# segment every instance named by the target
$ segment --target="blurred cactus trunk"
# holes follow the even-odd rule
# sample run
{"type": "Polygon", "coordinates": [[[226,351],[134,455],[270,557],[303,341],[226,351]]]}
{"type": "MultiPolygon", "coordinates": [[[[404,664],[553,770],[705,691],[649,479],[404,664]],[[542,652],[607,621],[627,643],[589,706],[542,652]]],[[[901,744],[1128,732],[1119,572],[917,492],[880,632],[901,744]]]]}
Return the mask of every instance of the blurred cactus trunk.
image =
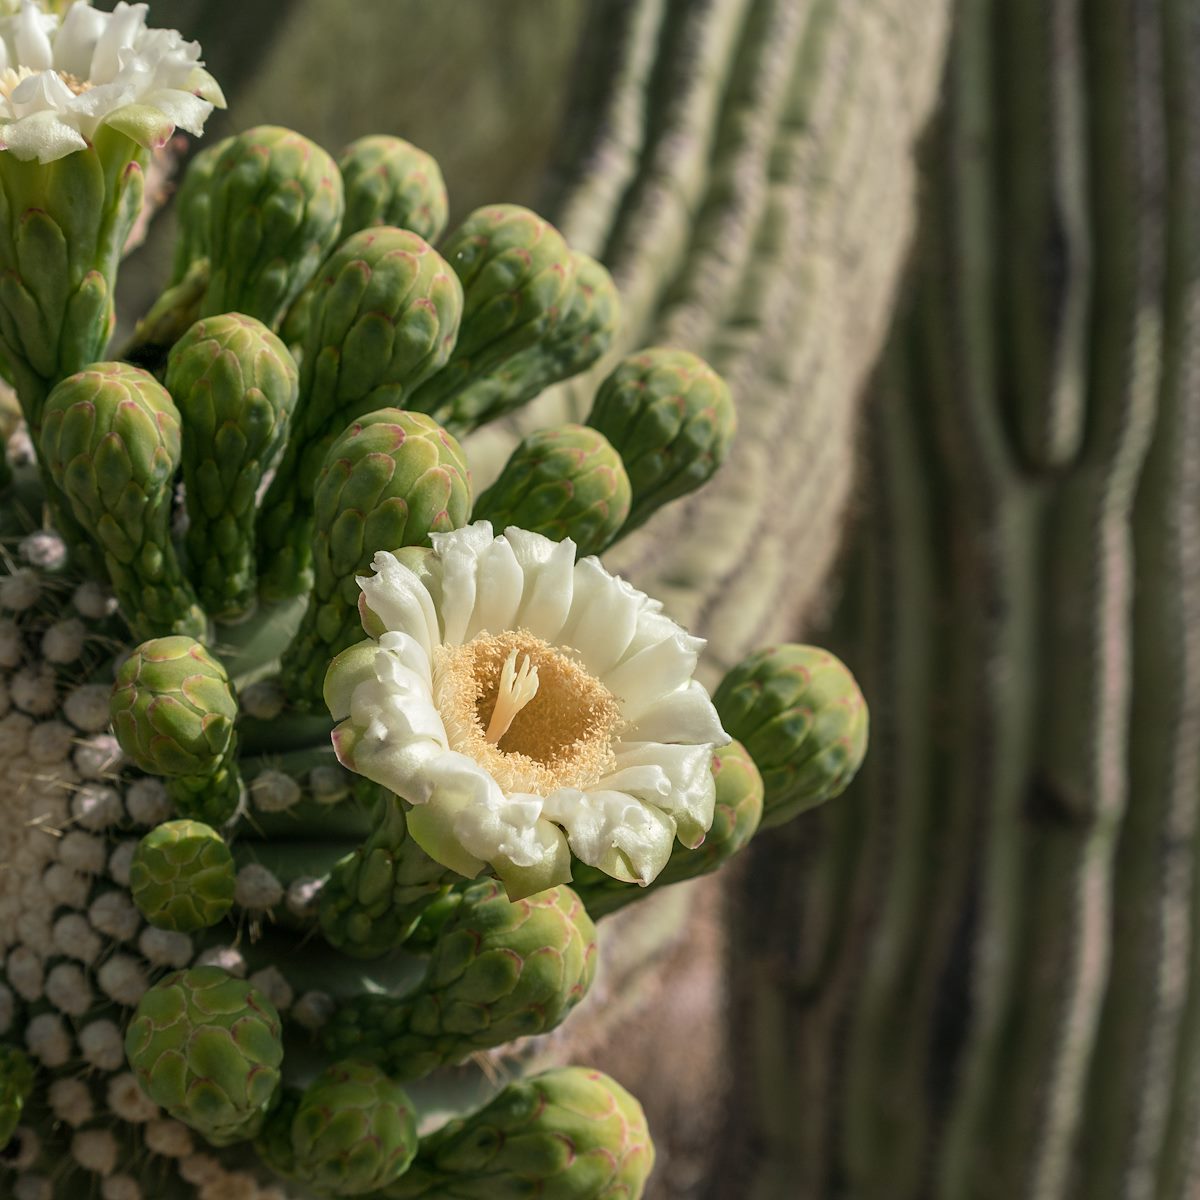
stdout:
{"type": "Polygon", "coordinates": [[[864,772],[840,805],[804,818],[750,850],[731,973],[741,1038],[730,1099],[733,1144],[709,1195],[870,1200],[1175,1200],[1196,1194],[1200,1169],[1200,881],[1196,868],[1200,739],[1200,12],[1193,0],[960,0],[945,80],[944,108],[928,138],[920,243],[911,286],[869,405],[860,520],[846,576],[839,650],[857,672],[872,709],[872,747],[864,772]]]}

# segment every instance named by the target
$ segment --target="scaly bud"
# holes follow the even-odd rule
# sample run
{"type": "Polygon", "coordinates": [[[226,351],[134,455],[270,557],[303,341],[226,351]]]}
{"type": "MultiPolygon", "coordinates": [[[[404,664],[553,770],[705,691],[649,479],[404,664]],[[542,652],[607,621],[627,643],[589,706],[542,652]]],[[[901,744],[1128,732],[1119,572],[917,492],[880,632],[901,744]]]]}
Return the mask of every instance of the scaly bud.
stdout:
{"type": "Polygon", "coordinates": [[[145,992],[128,1027],[125,1040],[126,1059],[146,1094],[175,1118],[192,1127],[217,1146],[255,1137],[279,1086],[283,1050],[279,1015],[266,998],[249,984],[216,967],[199,967],[171,974],[145,992]]]}
{"type": "Polygon", "coordinates": [[[577,895],[565,886],[554,887],[512,903],[499,882],[488,880],[466,887],[460,903],[439,929],[423,982],[408,996],[360,995],[343,1004],[324,1029],[325,1043],[333,1053],[368,1057],[397,1078],[419,1078],[443,1064],[459,1061],[474,1051],[555,1028],[586,993],[594,975],[596,952],[595,929],[577,895]]]}
{"type": "Polygon", "coordinates": [[[761,773],[765,791],[763,828],[773,827],[841,793],[859,770],[867,748],[869,717],[867,705],[850,671],[832,654],[816,647],[788,643],[756,652],[728,672],[712,698],[726,730],[742,740],[761,773]]]}
{"type": "Polygon", "coordinates": [[[254,531],[257,492],[264,475],[282,450],[298,391],[298,373],[294,360],[282,342],[259,321],[235,312],[198,321],[171,350],[165,381],[180,411],[183,429],[183,471],[189,523],[186,538],[189,568],[203,606],[218,619],[235,619],[251,611],[256,599],[254,531]]]}
{"type": "Polygon", "coordinates": [[[481,1111],[453,1121],[422,1139],[415,1163],[384,1195],[389,1200],[515,1200],[537,1195],[572,1200],[639,1200],[655,1160],[644,1112],[635,1098],[611,1078],[587,1068],[569,1066],[511,1083],[481,1111]]]}
{"type": "Polygon", "coordinates": [[[183,819],[165,822],[146,834],[137,845],[130,867],[130,893],[138,909],[149,923],[157,928],[191,933],[216,924],[227,914],[233,903],[236,877],[233,857],[220,835],[209,826],[197,821],[183,819]]]}
{"type": "Polygon", "coordinates": [[[355,418],[385,407],[412,408],[407,399],[414,388],[444,365],[454,345],[462,308],[461,286],[446,262],[415,233],[380,226],[357,233],[341,245],[317,278],[301,359],[300,402],[287,449],[264,500],[258,523],[261,594],[271,602],[306,592],[311,584],[310,552],[313,490],[329,447],[355,418]]]}
{"type": "Polygon", "coordinates": [[[133,651],[118,672],[110,700],[110,714],[120,747],[141,771],[169,778],[168,792],[182,816],[198,818],[218,826],[231,817],[238,804],[241,788],[236,762],[234,724],[237,714],[236,700],[224,667],[199,643],[188,637],[176,636],[147,641],[133,651]]]}
{"type": "Polygon", "coordinates": [[[373,226],[386,225],[411,230],[429,242],[434,243],[444,231],[448,216],[448,196],[440,168],[432,156],[400,138],[386,135],[370,135],[352,142],[341,155],[338,164],[344,181],[346,208],[343,224],[343,237],[373,226]]]}
{"type": "Polygon", "coordinates": [[[122,363],[98,363],[58,383],[47,400],[39,445],[44,464],[70,503],[76,520],[103,553],[104,563],[123,612],[136,634],[143,637],[176,632],[204,636],[205,621],[191,587],[183,577],[169,534],[174,475],[181,456],[179,413],[169,394],[149,373],[122,363]]]}
{"type": "Polygon", "coordinates": [[[611,542],[627,520],[631,502],[630,483],[620,457],[602,433],[582,425],[566,425],[529,434],[514,451],[496,482],[479,497],[471,519],[490,521],[497,530],[513,525],[560,541],[569,537],[577,543],[579,556],[599,553],[611,542]]]}
{"type": "Polygon", "coordinates": [[[200,315],[238,312],[252,316],[274,329],[338,240],[344,208],[342,178],[333,159],[319,146],[294,131],[274,126],[258,126],[230,139],[208,175],[207,235],[203,240],[210,263],[210,280],[200,315]]]}
{"type": "Polygon", "coordinates": [[[694,490],[710,478],[727,456],[737,424],[727,383],[705,362],[690,352],[668,348],[650,348],[627,357],[601,385],[586,423],[604,433],[622,456],[633,490],[632,510],[623,532],[631,532],[667,503],[694,490]]]}
{"type": "Polygon", "coordinates": [[[445,424],[458,413],[473,413],[480,407],[467,393],[477,385],[488,386],[486,380],[518,354],[546,338],[565,315],[573,293],[577,265],[560,233],[535,213],[516,205],[491,205],[475,210],[446,241],[445,256],[462,281],[465,299],[460,336],[448,365],[414,393],[409,407],[428,412],[445,424]]]}
{"type": "Polygon", "coordinates": [[[427,415],[385,408],[354,421],[330,446],[314,494],[315,524],[312,547],[314,587],[299,630],[282,658],[283,687],[296,705],[320,708],[326,668],[336,655],[363,637],[358,610],[358,575],[368,572],[375,552],[428,544],[428,534],[462,527],[470,511],[471,495],[468,465],[459,443],[427,415]]]}
{"type": "Polygon", "coordinates": [[[759,826],[763,809],[763,781],[753,761],[741,742],[734,741],[713,752],[712,770],[716,791],[713,823],[701,844],[693,849],[676,843],[665,868],[648,887],[640,887],[622,882],[584,864],[575,864],[573,884],[593,919],[597,919],[670,884],[682,882],[715,871],[748,843],[759,826]]]}
{"type": "Polygon", "coordinates": [[[523,406],[550,385],[583,372],[601,358],[614,341],[620,321],[620,299],[610,274],[600,263],[575,250],[570,254],[575,266],[575,283],[563,316],[537,342],[509,358],[488,375],[452,397],[440,411],[447,426],[459,435],[523,406]]]}

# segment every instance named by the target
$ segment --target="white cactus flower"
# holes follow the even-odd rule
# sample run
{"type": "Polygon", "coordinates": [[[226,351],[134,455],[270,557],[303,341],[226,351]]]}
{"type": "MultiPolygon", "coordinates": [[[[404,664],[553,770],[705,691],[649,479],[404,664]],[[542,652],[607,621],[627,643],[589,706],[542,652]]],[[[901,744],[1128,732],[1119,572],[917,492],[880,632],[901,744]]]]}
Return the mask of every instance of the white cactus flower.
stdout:
{"type": "Polygon", "coordinates": [[[203,67],[198,44],[185,41],[177,31],[146,28],[147,4],[118,3],[112,13],[96,10],[83,0],[73,4],[62,18],[34,0],[24,0],[18,5],[6,4],[7,15],[0,16],[0,147],[22,160],[50,162],[87,147],[104,124],[122,132],[146,149],[164,146],[178,126],[198,136],[214,107],[225,107],[219,85],[203,67]]]}
{"type": "Polygon", "coordinates": [[[571,855],[619,879],[648,885],[665,865],[676,837],[687,847],[699,846],[713,818],[714,786],[710,768],[713,749],[728,742],[708,695],[693,676],[703,644],[663,614],[659,604],[607,572],[595,557],[575,562],[576,545],[513,528],[496,537],[487,521],[432,537],[433,550],[376,554],[373,577],[361,577],[363,623],[371,638],[337,656],[326,678],[326,700],[336,721],[334,743],[340,762],[408,800],[411,835],[434,859],[470,878],[491,866],[514,899],[571,879],[571,855]]]}

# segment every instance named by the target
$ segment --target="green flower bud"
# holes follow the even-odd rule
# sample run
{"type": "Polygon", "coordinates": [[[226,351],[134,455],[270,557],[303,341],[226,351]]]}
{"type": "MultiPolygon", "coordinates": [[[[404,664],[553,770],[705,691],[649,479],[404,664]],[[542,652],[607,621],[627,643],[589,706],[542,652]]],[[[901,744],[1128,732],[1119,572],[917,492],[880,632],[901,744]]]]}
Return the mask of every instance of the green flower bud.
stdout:
{"type": "Polygon", "coordinates": [[[440,168],[433,157],[400,138],[384,135],[371,135],[352,142],[342,154],[338,164],[344,181],[346,209],[343,225],[343,237],[373,226],[386,225],[411,230],[432,244],[444,231],[448,217],[448,196],[440,168]]]}
{"type": "Polygon", "coordinates": [[[633,492],[632,508],[624,532],[633,531],[663,505],[698,488],[713,475],[728,453],[735,431],[735,413],[727,384],[706,362],[689,352],[668,348],[650,348],[627,357],[603,383],[596,396],[587,423],[605,434],[620,454],[628,472],[633,492]]]}
{"type": "Polygon", "coordinates": [[[179,414],[169,394],[145,371],[120,363],[98,363],[56,385],[47,400],[40,440],[41,459],[70,502],[75,519],[103,553],[104,563],[123,612],[136,634],[143,637],[175,632],[204,636],[205,621],[191,588],[182,575],[169,534],[174,475],[181,459],[179,414]]]}
{"type": "Polygon", "coordinates": [[[33,1064],[24,1052],[12,1045],[0,1045],[0,1149],[7,1145],[21,1119],[22,1114],[33,1089],[35,1073],[33,1064]]]}
{"type": "Polygon", "coordinates": [[[714,820],[701,845],[691,850],[677,842],[664,869],[650,885],[643,888],[616,880],[585,864],[575,864],[573,885],[593,918],[597,919],[670,884],[682,882],[715,871],[748,843],[759,826],[763,809],[763,783],[755,764],[741,742],[734,741],[714,751],[712,769],[716,787],[714,820]]]}
{"type": "Polygon", "coordinates": [[[190,159],[175,197],[174,206],[178,227],[171,278],[171,286],[179,285],[199,262],[208,260],[214,173],[221,157],[234,141],[234,137],[227,137],[195,153],[190,159]]]}
{"type": "Polygon", "coordinates": [[[567,425],[530,434],[515,449],[497,481],[479,497],[472,515],[474,520],[489,520],[498,531],[512,524],[560,541],[569,537],[577,543],[579,556],[600,553],[618,533],[628,517],[631,501],[630,483],[619,455],[602,434],[585,426],[567,425]]]}
{"type": "Polygon", "coordinates": [[[300,405],[285,454],[262,505],[257,532],[260,550],[260,593],[271,602],[306,592],[311,584],[310,551],[314,487],[329,447],[354,419],[384,407],[413,408],[406,400],[419,383],[444,365],[453,347],[462,309],[462,289],[448,264],[416,234],[387,226],[358,232],[341,245],[317,278],[301,359],[300,405]]]}
{"type": "Polygon", "coordinates": [[[483,1110],[451,1122],[422,1140],[415,1163],[384,1195],[389,1200],[519,1200],[534,1196],[567,1200],[639,1200],[654,1163],[654,1151],[643,1110],[635,1098],[611,1078],[588,1068],[570,1066],[511,1083],[483,1110]]]}
{"type": "Polygon", "coordinates": [[[380,957],[402,944],[412,932],[427,905],[443,893],[448,886],[461,881],[462,876],[434,861],[408,835],[403,806],[399,799],[389,794],[380,801],[380,822],[364,844],[336,864],[321,891],[319,915],[323,934],[329,943],[346,954],[362,958],[380,957]]]}
{"type": "Polygon", "coordinates": [[[257,512],[256,497],[263,476],[281,452],[298,392],[298,370],[284,344],[256,319],[232,313],[199,320],[174,347],[169,359],[165,381],[179,408],[183,429],[183,470],[189,523],[186,538],[189,568],[203,607],[220,619],[231,620],[249,613],[256,600],[254,525],[257,512]]]}
{"type": "Polygon", "coordinates": [[[610,274],[600,263],[575,250],[570,254],[575,266],[575,284],[563,314],[538,341],[504,361],[493,372],[451,397],[439,411],[448,427],[460,435],[524,405],[550,385],[581,373],[601,358],[614,341],[620,321],[620,299],[610,274]]]}
{"type": "Polygon", "coordinates": [[[830,652],[806,645],[786,644],[757,651],[729,672],[712,697],[723,725],[730,734],[742,740],[762,775],[765,792],[763,828],[773,827],[841,793],[857,773],[867,749],[869,716],[866,703],[850,671],[830,652]]]}
{"type": "Polygon", "coordinates": [[[210,264],[210,280],[201,315],[241,312],[275,328],[338,240],[344,208],[342,180],[335,162],[323,149],[294,131],[274,126],[257,126],[229,140],[208,176],[208,226],[205,240],[210,264]]]}
{"type": "Polygon", "coordinates": [[[236,700],[225,669],[201,644],[188,637],[176,636],[145,642],[133,651],[118,672],[110,699],[110,714],[120,747],[141,771],[170,778],[169,793],[183,816],[201,818],[217,826],[230,818],[237,806],[241,788],[236,766],[234,724],[237,714],[236,700]]]}
{"type": "Polygon", "coordinates": [[[324,678],[329,662],[339,653],[362,638],[357,577],[368,572],[375,552],[427,544],[430,533],[458,528],[466,522],[472,500],[467,462],[458,442],[428,416],[387,408],[355,420],[330,446],[314,494],[315,526],[312,545],[315,585],[299,629],[282,660],[283,685],[293,704],[321,708],[324,678]]]}
{"type": "Polygon", "coordinates": [[[200,967],[171,974],[145,992],[126,1031],[125,1056],[146,1094],[172,1116],[192,1127],[217,1146],[254,1137],[278,1089],[283,1052],[280,1018],[271,1004],[251,985],[216,967],[200,967]]]}
{"type": "Polygon", "coordinates": [[[419,1078],[443,1064],[460,1061],[471,1053],[556,1027],[587,992],[594,974],[596,953],[595,929],[577,895],[564,885],[510,903],[501,884],[488,879],[464,889],[462,901],[445,920],[433,948],[424,979],[414,992],[401,998],[366,994],[351,999],[334,1014],[323,1033],[331,1052],[368,1057],[397,1078],[419,1078]]]}
{"type": "Polygon", "coordinates": [[[192,932],[212,926],[221,920],[232,907],[236,880],[236,872],[232,855],[220,835],[208,825],[187,819],[164,822],[144,836],[137,846],[130,867],[130,892],[135,905],[150,924],[163,929],[192,932]]]}
{"type": "Polygon", "coordinates": [[[530,210],[514,205],[491,205],[475,210],[449,238],[444,248],[446,258],[461,279],[465,297],[461,332],[448,365],[413,394],[409,407],[430,413],[444,423],[481,408],[465,392],[483,384],[515,356],[545,338],[563,318],[571,301],[577,266],[564,239],[550,224],[530,210]]]}
{"type": "Polygon", "coordinates": [[[404,1090],[370,1062],[350,1060],[326,1068],[304,1091],[293,1112],[290,1125],[293,1177],[321,1192],[341,1196],[361,1195],[388,1186],[401,1176],[413,1160],[417,1146],[416,1125],[413,1107],[404,1090]]]}

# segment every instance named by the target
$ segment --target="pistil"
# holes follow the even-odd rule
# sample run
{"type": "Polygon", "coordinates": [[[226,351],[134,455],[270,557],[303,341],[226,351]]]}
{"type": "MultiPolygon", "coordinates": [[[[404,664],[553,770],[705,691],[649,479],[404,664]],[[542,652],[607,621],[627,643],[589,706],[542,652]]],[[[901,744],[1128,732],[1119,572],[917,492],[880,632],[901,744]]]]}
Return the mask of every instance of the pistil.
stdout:
{"type": "Polygon", "coordinates": [[[536,695],[539,684],[537,667],[533,665],[528,654],[522,657],[519,670],[517,666],[518,651],[513,649],[504,662],[494,706],[485,736],[488,743],[495,745],[502,739],[517,715],[536,695]]]}

